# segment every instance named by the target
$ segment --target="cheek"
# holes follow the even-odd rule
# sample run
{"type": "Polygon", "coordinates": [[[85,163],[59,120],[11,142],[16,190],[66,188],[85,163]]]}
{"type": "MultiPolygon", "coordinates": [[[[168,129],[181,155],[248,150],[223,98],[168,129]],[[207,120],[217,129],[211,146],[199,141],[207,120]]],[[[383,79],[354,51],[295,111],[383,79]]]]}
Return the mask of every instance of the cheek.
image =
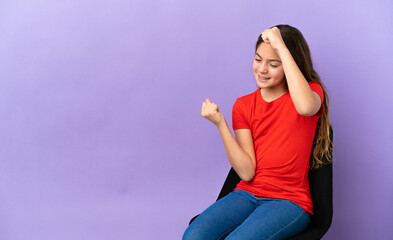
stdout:
{"type": "Polygon", "coordinates": [[[274,77],[279,79],[284,78],[284,72],[282,68],[278,69],[271,70],[271,75],[275,76],[274,77]]]}

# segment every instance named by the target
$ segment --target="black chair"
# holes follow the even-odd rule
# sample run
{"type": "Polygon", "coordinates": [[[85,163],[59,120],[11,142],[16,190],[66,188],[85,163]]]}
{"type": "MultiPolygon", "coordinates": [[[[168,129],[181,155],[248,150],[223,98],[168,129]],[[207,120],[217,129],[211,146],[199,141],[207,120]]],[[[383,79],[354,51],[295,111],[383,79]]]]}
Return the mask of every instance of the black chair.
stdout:
{"type": "MultiPolygon", "coordinates": [[[[310,170],[308,176],[310,184],[310,191],[312,198],[314,215],[312,215],[310,222],[307,228],[302,233],[287,239],[290,240],[319,240],[327,231],[331,225],[333,213],[332,190],[332,163],[324,165],[315,171],[310,170]]],[[[231,168],[219,195],[216,201],[233,191],[233,190],[240,181],[240,178],[233,168],[231,168]]],[[[333,130],[330,125],[330,137],[333,142],[333,130]]],[[[190,224],[200,215],[198,215],[191,219],[189,224],[190,224]]],[[[326,162],[326,159],[322,159],[326,162]]],[[[318,128],[316,133],[318,133],[318,128]]],[[[315,144],[315,137],[314,142],[315,144]]]]}

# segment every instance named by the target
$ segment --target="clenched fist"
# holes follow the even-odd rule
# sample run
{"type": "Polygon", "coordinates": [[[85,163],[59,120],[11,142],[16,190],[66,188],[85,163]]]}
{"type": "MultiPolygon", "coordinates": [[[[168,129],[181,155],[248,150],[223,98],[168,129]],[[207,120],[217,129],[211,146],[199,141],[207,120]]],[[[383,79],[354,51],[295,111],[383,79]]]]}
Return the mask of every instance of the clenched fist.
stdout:
{"type": "Polygon", "coordinates": [[[264,42],[270,44],[272,48],[276,51],[280,48],[285,48],[286,46],[284,42],[280,31],[277,27],[272,27],[274,28],[267,29],[262,32],[261,36],[264,42]]]}
{"type": "Polygon", "coordinates": [[[205,102],[202,103],[201,115],[206,118],[217,126],[224,121],[224,116],[219,111],[219,109],[217,105],[211,102],[209,98],[206,98],[205,102]]]}

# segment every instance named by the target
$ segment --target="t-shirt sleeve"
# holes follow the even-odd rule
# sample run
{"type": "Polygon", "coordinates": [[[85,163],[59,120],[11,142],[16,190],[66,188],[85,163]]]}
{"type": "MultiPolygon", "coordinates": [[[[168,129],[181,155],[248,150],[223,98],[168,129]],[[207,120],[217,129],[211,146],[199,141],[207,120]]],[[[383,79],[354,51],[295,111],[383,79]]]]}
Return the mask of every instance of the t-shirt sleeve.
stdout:
{"type": "Polygon", "coordinates": [[[248,123],[244,109],[244,104],[238,99],[237,99],[233,106],[232,113],[232,126],[234,130],[239,129],[250,129],[249,123],[248,123]]]}
{"type": "Polygon", "coordinates": [[[319,110],[315,115],[316,116],[321,116],[323,112],[324,108],[323,107],[323,101],[324,97],[323,90],[320,84],[315,82],[310,82],[312,81],[308,82],[310,87],[312,91],[317,93],[320,96],[321,100],[321,106],[319,110]]]}

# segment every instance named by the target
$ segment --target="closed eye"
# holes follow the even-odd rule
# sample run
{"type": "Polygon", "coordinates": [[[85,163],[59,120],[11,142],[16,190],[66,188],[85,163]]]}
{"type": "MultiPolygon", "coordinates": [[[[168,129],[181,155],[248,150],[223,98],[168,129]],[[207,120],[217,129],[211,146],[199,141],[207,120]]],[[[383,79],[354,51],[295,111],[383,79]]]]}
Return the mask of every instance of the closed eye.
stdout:
{"type": "MultiPolygon", "coordinates": [[[[276,68],[279,66],[277,65],[270,64],[271,67],[276,68]]],[[[255,59],[255,61],[259,62],[263,61],[260,59],[255,59]]]]}

